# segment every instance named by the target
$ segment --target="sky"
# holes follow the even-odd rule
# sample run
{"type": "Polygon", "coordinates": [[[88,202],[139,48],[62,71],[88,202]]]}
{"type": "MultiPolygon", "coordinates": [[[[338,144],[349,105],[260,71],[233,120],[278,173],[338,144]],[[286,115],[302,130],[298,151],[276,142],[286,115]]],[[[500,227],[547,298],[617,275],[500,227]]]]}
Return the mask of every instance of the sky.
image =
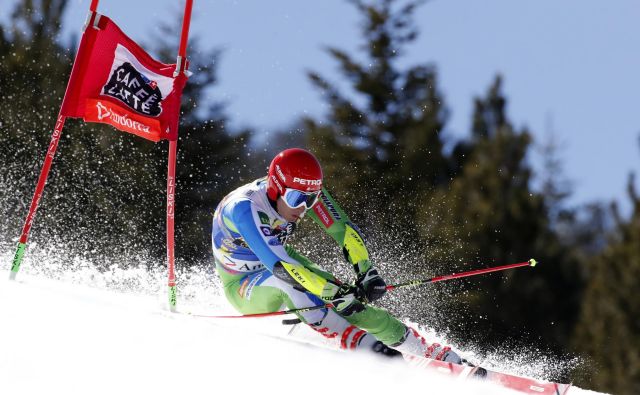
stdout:
{"type": "MultiPolygon", "coordinates": [[[[640,76],[640,3],[636,0],[549,0],[527,1],[499,0],[431,0],[418,9],[414,18],[421,35],[408,49],[398,65],[435,64],[439,73],[439,85],[451,114],[445,133],[452,138],[468,136],[474,98],[484,94],[498,72],[504,77],[503,91],[508,99],[508,115],[516,127],[528,127],[539,147],[551,141],[558,145],[565,177],[572,182],[573,192],[570,205],[580,205],[596,200],[609,201],[614,199],[628,207],[626,188],[629,172],[640,170],[640,76]]],[[[224,50],[218,69],[219,82],[211,94],[211,100],[225,101],[233,127],[249,126],[261,133],[289,127],[294,120],[303,115],[323,116],[327,108],[306,77],[306,70],[316,70],[332,82],[342,81],[335,63],[324,49],[329,46],[355,53],[362,43],[359,33],[360,18],[354,7],[344,0],[303,1],[297,0],[194,0],[191,34],[198,37],[203,48],[220,48],[224,50]]],[[[170,20],[182,12],[182,6],[168,0],[143,0],[129,1],[101,0],[99,11],[115,20],[131,37],[139,41],[148,41],[157,20],[170,20]]],[[[70,6],[64,22],[65,34],[78,33],[84,22],[90,0],[69,0],[70,6]]],[[[534,150],[530,159],[536,170],[541,171],[540,151],[534,150]]]]}
{"type": "MultiPolygon", "coordinates": [[[[61,270],[55,280],[35,274],[34,265],[43,267],[52,263],[45,258],[39,262],[27,262],[16,281],[8,281],[9,268],[0,270],[0,336],[3,340],[0,355],[0,393],[13,395],[48,394],[56,395],[167,394],[258,393],[268,395],[298,390],[310,395],[324,394],[337,388],[343,393],[383,393],[423,394],[426,386],[431,393],[453,393],[475,395],[516,395],[486,382],[464,381],[420,369],[411,369],[400,360],[377,359],[368,354],[344,353],[306,344],[310,335],[317,339],[320,335],[303,326],[288,337],[289,328],[270,318],[223,321],[189,316],[186,312],[215,314],[225,310],[219,306],[188,302],[181,296],[178,303],[181,314],[169,313],[166,308],[166,294],[153,290],[159,283],[146,284],[147,290],[141,288],[118,291],[95,285],[147,279],[132,271],[128,273],[100,272],[85,268],[81,271],[61,270]]],[[[597,393],[572,387],[567,395],[584,395],[597,393]]],[[[194,285],[182,280],[182,290],[194,285]]],[[[9,251],[0,254],[7,261],[9,251]]],[[[209,289],[198,289],[203,296],[209,289]]]]}

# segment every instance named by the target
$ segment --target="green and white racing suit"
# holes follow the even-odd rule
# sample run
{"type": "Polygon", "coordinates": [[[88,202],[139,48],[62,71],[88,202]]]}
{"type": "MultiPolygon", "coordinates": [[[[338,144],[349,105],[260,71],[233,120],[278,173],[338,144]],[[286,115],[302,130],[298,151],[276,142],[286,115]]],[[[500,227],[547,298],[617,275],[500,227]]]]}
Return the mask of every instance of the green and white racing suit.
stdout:
{"type": "MultiPolygon", "coordinates": [[[[275,209],[275,202],[269,201],[266,191],[266,182],[263,178],[236,189],[221,201],[214,214],[212,232],[212,242],[217,271],[223,283],[225,295],[232,305],[242,314],[274,312],[284,308],[292,309],[324,305],[334,298],[341,284],[338,279],[286,244],[287,238],[296,229],[296,223],[287,222],[275,209]]],[[[429,347],[421,336],[383,309],[357,302],[357,308],[351,309],[349,315],[336,313],[334,309],[317,309],[298,314],[300,319],[325,336],[337,339],[343,348],[354,348],[373,345],[377,340],[400,351],[422,356],[441,357],[450,349],[435,344],[429,347]]],[[[311,218],[329,234],[343,251],[357,274],[366,272],[371,266],[367,248],[359,232],[328,192],[323,188],[318,201],[308,213],[311,218]]]]}

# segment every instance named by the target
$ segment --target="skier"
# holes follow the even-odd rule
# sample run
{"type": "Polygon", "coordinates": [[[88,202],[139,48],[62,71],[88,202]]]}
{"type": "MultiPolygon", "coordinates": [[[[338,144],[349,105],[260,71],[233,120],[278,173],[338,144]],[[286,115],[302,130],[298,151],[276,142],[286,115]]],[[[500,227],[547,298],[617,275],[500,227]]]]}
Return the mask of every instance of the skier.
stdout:
{"type": "Polygon", "coordinates": [[[338,340],[343,349],[370,349],[389,356],[405,354],[461,364],[461,358],[448,347],[435,343],[430,344],[416,331],[405,325],[385,310],[366,304],[381,298],[386,292],[386,283],[371,262],[361,233],[323,186],[323,173],[318,160],[308,151],[297,148],[281,151],[271,162],[267,176],[240,187],[225,197],[217,206],[213,219],[212,242],[217,271],[222,281],[227,299],[242,314],[274,312],[284,307],[291,309],[333,304],[334,308],[322,308],[299,313],[299,319],[324,336],[338,340]],[[343,283],[288,245],[286,241],[306,213],[336,241],[358,277],[354,285],[343,283]]]}

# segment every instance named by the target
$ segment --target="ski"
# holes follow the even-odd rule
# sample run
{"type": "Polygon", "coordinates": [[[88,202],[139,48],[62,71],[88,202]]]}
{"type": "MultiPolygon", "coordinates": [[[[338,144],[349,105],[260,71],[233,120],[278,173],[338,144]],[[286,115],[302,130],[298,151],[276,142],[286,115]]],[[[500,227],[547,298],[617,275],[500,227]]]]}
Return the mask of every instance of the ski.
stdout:
{"type": "MultiPolygon", "coordinates": [[[[454,364],[405,354],[403,357],[408,366],[447,375],[458,380],[478,380],[488,382],[510,390],[524,394],[537,395],[567,395],[572,384],[562,384],[509,374],[474,366],[454,364]]],[[[293,325],[284,333],[259,333],[261,335],[286,341],[290,341],[339,353],[348,352],[339,348],[334,343],[323,341],[327,339],[309,338],[304,337],[305,325],[293,325]]],[[[199,315],[188,313],[196,317],[199,315]]]]}
{"type": "Polygon", "coordinates": [[[487,381],[524,394],[547,395],[566,395],[572,384],[562,384],[513,375],[477,367],[454,364],[430,359],[413,356],[405,356],[405,360],[413,367],[422,368],[455,377],[459,379],[473,379],[487,381]]]}
{"type": "MultiPolygon", "coordinates": [[[[488,382],[510,390],[524,394],[543,395],[566,395],[572,384],[563,384],[534,379],[495,371],[475,366],[461,365],[434,360],[406,354],[402,356],[409,366],[448,375],[460,380],[480,380],[488,382]]],[[[329,344],[325,344],[314,340],[301,338],[298,331],[304,327],[300,325],[293,325],[286,336],[278,336],[282,339],[290,340],[315,346],[335,350],[333,351],[345,352],[329,344]]]]}

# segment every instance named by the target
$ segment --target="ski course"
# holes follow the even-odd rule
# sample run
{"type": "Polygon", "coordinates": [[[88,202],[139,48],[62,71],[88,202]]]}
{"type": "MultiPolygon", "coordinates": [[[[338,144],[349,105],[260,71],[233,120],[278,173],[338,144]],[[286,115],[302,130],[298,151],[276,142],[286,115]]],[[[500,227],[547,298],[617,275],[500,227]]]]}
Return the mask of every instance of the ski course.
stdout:
{"type": "MultiPolygon", "coordinates": [[[[201,319],[185,314],[169,313],[166,308],[165,296],[100,289],[72,282],[22,274],[17,281],[8,281],[9,272],[0,272],[0,334],[2,341],[0,356],[0,393],[13,394],[108,394],[143,393],[166,394],[209,394],[225,389],[241,392],[279,393],[283,391],[303,390],[307,393],[325,394],[328,390],[367,392],[392,391],[396,393],[451,393],[487,395],[514,394],[519,393],[488,382],[462,379],[434,371],[409,366],[402,360],[389,360],[362,353],[349,353],[333,350],[329,344],[311,340],[304,326],[289,327],[281,325],[279,319],[241,320],[225,320],[201,319]]],[[[599,394],[572,386],[566,393],[570,395],[599,394]]],[[[185,305],[182,312],[202,307],[185,305]]]]}

